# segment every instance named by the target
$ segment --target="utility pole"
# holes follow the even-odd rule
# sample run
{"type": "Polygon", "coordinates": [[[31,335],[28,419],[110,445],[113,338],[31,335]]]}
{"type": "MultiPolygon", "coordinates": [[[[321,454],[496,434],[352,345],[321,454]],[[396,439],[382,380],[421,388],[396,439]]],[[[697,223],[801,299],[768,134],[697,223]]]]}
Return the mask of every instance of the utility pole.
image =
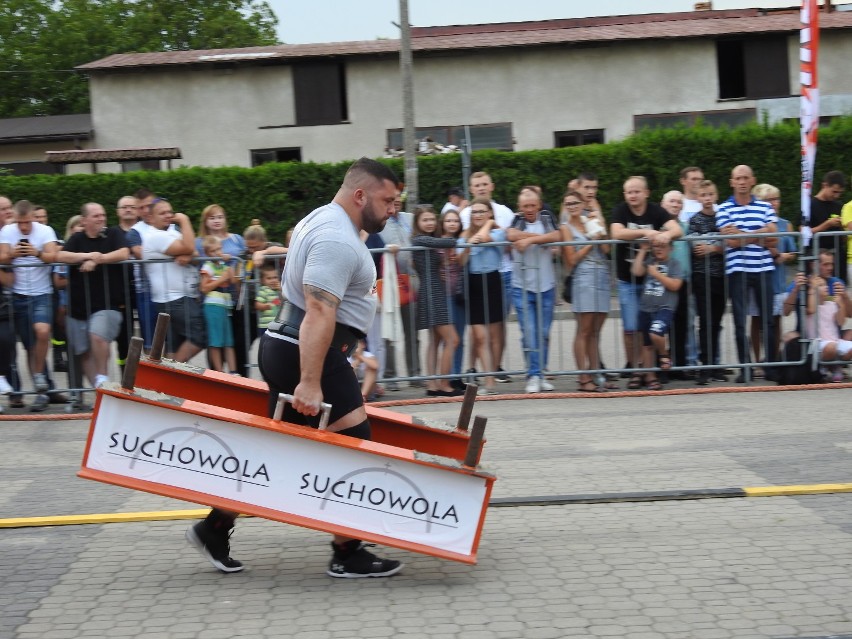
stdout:
{"type": "Polygon", "coordinates": [[[407,0],[399,0],[401,38],[400,39],[400,69],[402,84],[403,123],[404,128],[403,135],[405,173],[404,177],[407,193],[406,210],[410,212],[419,202],[417,156],[417,145],[415,127],[412,66],[411,36],[407,0]]]}

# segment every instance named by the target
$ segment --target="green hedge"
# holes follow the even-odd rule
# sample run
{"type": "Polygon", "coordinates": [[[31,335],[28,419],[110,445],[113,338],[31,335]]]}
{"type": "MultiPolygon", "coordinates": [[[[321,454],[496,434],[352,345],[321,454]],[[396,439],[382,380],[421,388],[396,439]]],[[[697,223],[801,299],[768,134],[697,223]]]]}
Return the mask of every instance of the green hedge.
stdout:
{"type": "MultiPolygon", "coordinates": [[[[488,170],[496,184],[495,199],[513,207],[519,188],[526,184],[540,184],[548,203],[558,206],[566,181],[584,169],[598,174],[601,186],[600,198],[607,208],[621,200],[621,184],[630,174],[647,176],[654,200],[670,189],[679,188],[678,173],[683,166],[696,165],[702,167],[707,178],[716,181],[722,198],[729,194],[728,179],[732,167],[740,163],[752,166],[759,182],[770,182],[782,190],[784,216],[795,221],[799,216],[800,151],[798,126],[790,124],[771,126],[754,124],[734,129],[701,127],[648,130],[609,144],[512,153],[482,150],[473,154],[472,171],[488,170]]],[[[57,230],[87,201],[99,201],[110,211],[119,197],[144,187],[169,198],[177,208],[196,219],[205,206],[216,201],[227,209],[231,230],[239,233],[254,218],[260,219],[273,238],[282,239],[286,229],[312,209],[332,199],[349,162],[329,164],[303,163],[266,164],[256,168],[187,168],[170,171],[88,175],[0,177],[0,192],[13,200],[26,199],[45,205],[57,230]]],[[[442,205],[447,189],[461,184],[462,158],[457,154],[419,158],[420,201],[442,205]]],[[[831,169],[847,170],[846,161],[852,141],[852,117],[838,118],[820,131],[816,178],[831,169]]],[[[402,177],[402,160],[385,160],[402,177]]]]}

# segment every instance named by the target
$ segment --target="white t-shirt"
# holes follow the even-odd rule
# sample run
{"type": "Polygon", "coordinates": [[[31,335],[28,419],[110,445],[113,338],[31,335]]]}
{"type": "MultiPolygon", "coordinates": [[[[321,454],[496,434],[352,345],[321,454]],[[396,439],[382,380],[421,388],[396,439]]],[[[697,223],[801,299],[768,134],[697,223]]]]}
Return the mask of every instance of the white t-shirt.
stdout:
{"type": "Polygon", "coordinates": [[[312,285],[330,293],[340,300],[336,317],[338,322],[354,328],[366,334],[376,316],[376,270],[372,256],[360,238],[358,230],[340,205],[334,202],[313,211],[297,224],[292,237],[282,278],[282,295],[300,309],[306,309],[304,285],[312,285]]]}
{"type": "Polygon", "coordinates": [[[443,206],[441,212],[442,215],[448,212],[449,211],[458,211],[459,207],[455,205],[448,201],[443,206]]]}
{"type": "Polygon", "coordinates": [[[169,262],[144,264],[149,282],[152,301],[156,303],[165,303],[185,297],[198,298],[198,271],[195,265],[182,266],[174,261],[174,257],[165,253],[174,242],[182,237],[181,232],[174,227],[170,227],[166,230],[161,230],[151,227],[142,236],[143,259],[148,260],[168,258],[169,262]]]}
{"type": "MultiPolygon", "coordinates": [[[[14,282],[12,289],[14,293],[29,296],[48,294],[53,292],[51,275],[52,268],[31,266],[27,265],[43,265],[44,261],[34,256],[14,258],[11,263],[16,268],[14,282]]],[[[46,244],[58,242],[55,232],[51,227],[33,221],[30,235],[24,235],[20,231],[17,223],[9,224],[0,229],[0,244],[8,244],[13,249],[21,239],[25,239],[38,250],[42,250],[46,244]]]]}
{"type": "MultiPolygon", "coordinates": [[[[505,230],[511,227],[515,214],[509,207],[492,201],[492,208],[496,225],[500,228],[505,230]]],[[[504,251],[500,272],[512,272],[512,260],[510,251],[504,251]]],[[[469,228],[471,215],[470,210],[470,206],[463,208],[459,213],[463,229],[469,228]]]]}
{"type": "Polygon", "coordinates": [[[695,200],[684,197],[683,200],[683,207],[678,217],[679,222],[684,223],[688,223],[690,218],[695,214],[701,211],[702,207],[701,203],[695,200]]]}

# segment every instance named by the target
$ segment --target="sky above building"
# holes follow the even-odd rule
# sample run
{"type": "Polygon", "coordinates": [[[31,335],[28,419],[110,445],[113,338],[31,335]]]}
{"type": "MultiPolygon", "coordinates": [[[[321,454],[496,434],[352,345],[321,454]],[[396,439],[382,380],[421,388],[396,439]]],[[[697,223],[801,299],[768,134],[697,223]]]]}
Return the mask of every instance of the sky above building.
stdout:
{"type": "MultiPolygon", "coordinates": [[[[453,0],[409,0],[409,21],[415,27],[490,23],[665,12],[683,12],[693,10],[695,0],[562,0],[453,0]]],[[[267,0],[279,19],[279,38],[283,43],[294,44],[399,38],[398,28],[394,23],[399,23],[399,0],[267,0]]],[[[797,0],[713,0],[713,9],[726,9],[756,7],[768,8],[798,6],[797,0]]]]}

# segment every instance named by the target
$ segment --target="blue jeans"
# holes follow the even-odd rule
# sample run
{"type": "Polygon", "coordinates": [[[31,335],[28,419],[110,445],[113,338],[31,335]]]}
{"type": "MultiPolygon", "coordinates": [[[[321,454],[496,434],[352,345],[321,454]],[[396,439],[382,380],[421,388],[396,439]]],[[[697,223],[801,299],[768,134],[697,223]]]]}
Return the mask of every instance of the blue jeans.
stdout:
{"type": "Polygon", "coordinates": [[[154,331],[158,315],[155,305],[152,300],[148,291],[136,290],[136,307],[140,328],[142,335],[145,349],[150,349],[154,331]]]}
{"type": "Polygon", "coordinates": [[[527,377],[542,377],[542,368],[547,368],[550,329],[552,324],[555,299],[555,288],[539,293],[528,291],[518,288],[512,288],[512,301],[516,311],[522,335],[522,344],[527,364],[527,377]]]}
{"type": "Polygon", "coordinates": [[[639,303],[643,290],[643,284],[635,284],[618,280],[617,283],[617,290],[624,333],[635,333],[638,329],[638,319],[639,303]]]}
{"type": "Polygon", "coordinates": [[[454,352],[451,373],[458,375],[462,372],[464,347],[464,339],[466,324],[466,311],[464,303],[460,303],[456,300],[454,295],[448,295],[447,305],[451,315],[451,321],[458,335],[459,340],[458,345],[454,352]]]}
{"type": "Polygon", "coordinates": [[[37,323],[44,324],[52,324],[53,316],[53,309],[52,305],[53,297],[52,293],[30,296],[13,294],[13,302],[15,329],[24,348],[29,352],[35,343],[35,338],[33,325],[37,323]]]}
{"type": "MultiPolygon", "coordinates": [[[[504,309],[504,318],[508,318],[510,310],[510,306],[512,303],[512,270],[507,271],[500,271],[501,278],[503,283],[504,291],[503,301],[504,309]]],[[[505,319],[504,324],[505,326],[505,319]]]]}

